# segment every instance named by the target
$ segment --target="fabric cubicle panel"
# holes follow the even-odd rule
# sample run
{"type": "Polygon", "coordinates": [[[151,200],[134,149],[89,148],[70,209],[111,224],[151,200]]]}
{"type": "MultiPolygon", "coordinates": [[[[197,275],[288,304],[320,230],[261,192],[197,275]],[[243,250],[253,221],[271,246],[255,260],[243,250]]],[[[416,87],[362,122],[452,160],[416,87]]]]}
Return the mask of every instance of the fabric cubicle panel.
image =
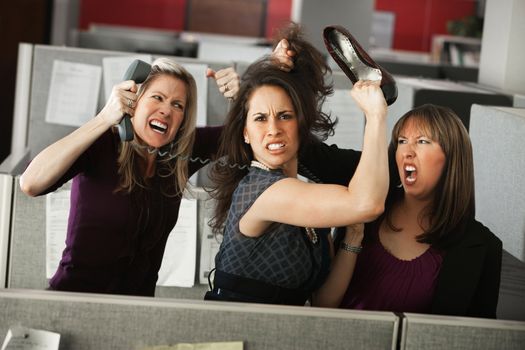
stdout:
{"type": "Polygon", "coordinates": [[[0,174],[0,288],[6,287],[7,278],[8,256],[8,250],[10,226],[11,214],[11,206],[13,186],[13,177],[8,174],[0,174]]]}
{"type": "Polygon", "coordinates": [[[48,287],[46,276],[46,262],[45,258],[46,246],[45,232],[46,228],[45,211],[45,205],[46,201],[45,197],[30,197],[23,193],[18,185],[19,177],[16,177],[13,192],[12,210],[9,252],[9,265],[7,287],[12,288],[44,289],[48,287]]]}
{"type": "Polygon", "coordinates": [[[514,350],[522,349],[525,342],[525,322],[515,321],[494,320],[474,318],[428,315],[405,313],[402,322],[401,344],[400,350],[439,349],[458,349],[465,350],[492,349],[497,350],[501,349],[514,350]]]}
{"type": "Polygon", "coordinates": [[[503,242],[503,255],[500,291],[497,314],[499,318],[519,320],[525,321],[525,210],[525,175],[523,171],[525,167],[525,142],[523,138],[525,134],[525,109],[474,105],[471,110],[470,123],[470,136],[472,141],[475,175],[476,218],[494,232],[503,242]]]}
{"type": "Polygon", "coordinates": [[[177,343],[232,341],[243,341],[245,348],[250,350],[269,349],[390,349],[396,349],[398,326],[398,317],[392,313],[313,308],[271,305],[264,305],[132,297],[38,291],[0,290],[0,306],[3,316],[0,320],[0,334],[5,334],[10,326],[17,325],[61,333],[61,349],[139,349],[147,346],[170,345],[177,343]]]}
{"type": "Polygon", "coordinates": [[[476,217],[492,230],[503,242],[503,248],[520,260],[525,262],[525,172],[525,138],[525,109],[511,108],[503,108],[474,105],[471,112],[471,123],[470,134],[473,148],[476,188],[476,217]]]}

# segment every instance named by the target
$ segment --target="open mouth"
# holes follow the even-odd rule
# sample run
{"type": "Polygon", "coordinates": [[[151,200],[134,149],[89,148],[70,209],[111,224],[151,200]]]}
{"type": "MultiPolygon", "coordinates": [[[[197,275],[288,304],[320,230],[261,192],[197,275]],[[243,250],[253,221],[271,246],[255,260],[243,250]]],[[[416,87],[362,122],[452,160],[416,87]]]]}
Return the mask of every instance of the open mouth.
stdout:
{"type": "Polygon", "coordinates": [[[150,127],[156,132],[161,134],[165,134],[167,132],[168,126],[166,123],[161,122],[157,120],[151,120],[149,123],[150,127]]]}
{"type": "Polygon", "coordinates": [[[405,179],[406,183],[410,184],[415,182],[417,177],[417,171],[415,167],[411,165],[405,165],[404,169],[405,173],[405,179]]]}
{"type": "Polygon", "coordinates": [[[271,143],[267,145],[267,149],[271,151],[273,151],[281,149],[285,146],[284,143],[271,143]]]}

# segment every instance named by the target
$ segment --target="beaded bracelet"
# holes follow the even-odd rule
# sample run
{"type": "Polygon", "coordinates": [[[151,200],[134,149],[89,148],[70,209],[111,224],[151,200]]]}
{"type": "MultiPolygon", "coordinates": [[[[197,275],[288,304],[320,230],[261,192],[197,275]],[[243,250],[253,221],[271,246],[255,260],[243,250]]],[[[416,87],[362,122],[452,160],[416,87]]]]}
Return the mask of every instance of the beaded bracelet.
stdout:
{"type": "Polygon", "coordinates": [[[342,242],[340,246],[340,248],[346,251],[357,254],[361,252],[362,248],[362,246],[352,246],[344,242],[342,242]]]}

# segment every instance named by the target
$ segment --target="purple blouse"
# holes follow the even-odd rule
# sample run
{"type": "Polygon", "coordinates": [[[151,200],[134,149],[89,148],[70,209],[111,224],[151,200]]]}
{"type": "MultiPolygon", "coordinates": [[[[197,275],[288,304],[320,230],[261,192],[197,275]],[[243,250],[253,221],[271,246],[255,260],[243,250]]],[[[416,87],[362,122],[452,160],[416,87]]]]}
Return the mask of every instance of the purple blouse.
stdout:
{"type": "Polygon", "coordinates": [[[384,248],[379,239],[378,232],[379,225],[370,225],[370,230],[365,234],[366,240],[363,244],[363,249],[357,259],[354,274],[340,306],[342,308],[385,311],[426,313],[430,312],[432,300],[437,281],[437,277],[441,268],[443,257],[435,248],[431,247],[421,255],[410,261],[402,260],[395,257],[384,248]]]}
{"type": "MultiPolygon", "coordinates": [[[[151,180],[151,190],[145,192],[139,197],[133,193],[113,193],[118,183],[118,167],[117,163],[119,138],[109,131],[104,134],[85,151],[62,177],[42,194],[50,193],[72,178],[71,201],[66,240],[66,246],[56,273],[50,280],[50,288],[57,290],[153,296],[167,238],[177,221],[181,196],[168,197],[161,194],[161,189],[172,183],[172,179],[161,178],[157,173],[151,180]]],[[[192,157],[208,158],[216,151],[218,139],[221,129],[214,127],[197,128],[192,157]]],[[[203,165],[199,162],[190,162],[188,173],[193,174],[203,165]]]]}

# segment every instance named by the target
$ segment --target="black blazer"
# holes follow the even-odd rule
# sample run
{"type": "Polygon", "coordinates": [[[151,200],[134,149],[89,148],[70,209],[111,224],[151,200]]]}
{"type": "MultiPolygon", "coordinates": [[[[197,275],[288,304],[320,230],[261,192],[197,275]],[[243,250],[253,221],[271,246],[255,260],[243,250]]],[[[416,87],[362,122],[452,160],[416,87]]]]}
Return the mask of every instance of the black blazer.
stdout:
{"type": "Polygon", "coordinates": [[[498,299],[501,273],[502,249],[502,242],[486,227],[477,221],[473,220],[467,226],[463,234],[457,235],[461,237],[444,249],[445,253],[438,280],[432,304],[431,313],[438,314],[476,317],[495,318],[498,299]]]}

